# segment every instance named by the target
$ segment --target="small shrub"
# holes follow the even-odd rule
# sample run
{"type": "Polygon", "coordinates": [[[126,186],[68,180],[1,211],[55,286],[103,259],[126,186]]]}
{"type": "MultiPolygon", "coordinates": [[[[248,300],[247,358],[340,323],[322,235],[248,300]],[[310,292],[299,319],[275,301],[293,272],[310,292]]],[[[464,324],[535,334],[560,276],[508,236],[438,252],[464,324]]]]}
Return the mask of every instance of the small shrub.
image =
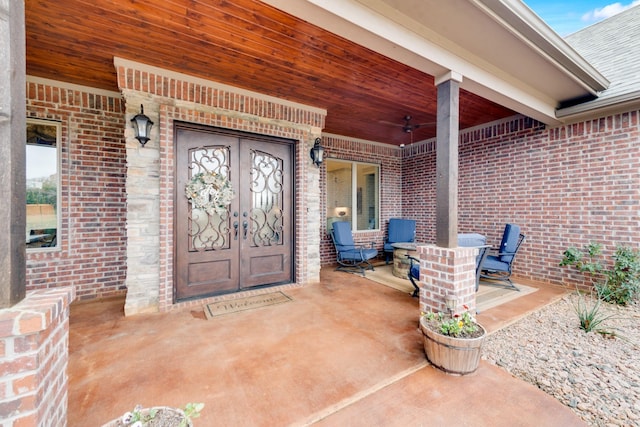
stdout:
{"type": "Polygon", "coordinates": [[[604,328],[603,322],[614,317],[614,315],[607,315],[601,312],[602,305],[602,301],[599,297],[597,298],[590,297],[590,303],[587,303],[586,298],[577,290],[577,300],[573,305],[580,322],[580,328],[587,332],[596,332],[604,335],[615,336],[615,332],[604,328]]]}
{"type": "Polygon", "coordinates": [[[598,287],[598,291],[604,301],[613,302],[624,305],[633,300],[640,294],[640,252],[627,247],[618,247],[613,257],[615,261],[613,269],[606,272],[607,280],[605,284],[598,287]]]}
{"type": "Polygon", "coordinates": [[[609,302],[624,305],[637,298],[640,293],[640,252],[628,247],[618,246],[613,256],[614,262],[610,269],[605,269],[599,260],[602,254],[601,245],[593,242],[585,246],[583,251],[573,247],[568,248],[564,253],[560,266],[572,266],[582,273],[589,275],[600,299],[609,302]]]}

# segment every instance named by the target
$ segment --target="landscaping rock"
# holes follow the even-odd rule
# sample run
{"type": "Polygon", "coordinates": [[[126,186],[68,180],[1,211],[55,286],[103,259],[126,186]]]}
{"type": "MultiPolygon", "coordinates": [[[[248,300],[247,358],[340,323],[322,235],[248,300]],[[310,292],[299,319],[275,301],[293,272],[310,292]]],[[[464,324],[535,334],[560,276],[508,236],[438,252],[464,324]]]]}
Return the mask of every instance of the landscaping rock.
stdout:
{"type": "Polygon", "coordinates": [[[590,426],[640,426],[638,407],[640,400],[640,372],[637,368],[640,364],[640,306],[637,302],[625,307],[603,303],[600,310],[603,315],[615,315],[603,323],[602,327],[608,334],[582,331],[575,309],[579,296],[573,294],[507,327],[488,336],[485,341],[482,352],[482,358],[504,369],[515,376],[536,386],[573,410],[590,426]]]}

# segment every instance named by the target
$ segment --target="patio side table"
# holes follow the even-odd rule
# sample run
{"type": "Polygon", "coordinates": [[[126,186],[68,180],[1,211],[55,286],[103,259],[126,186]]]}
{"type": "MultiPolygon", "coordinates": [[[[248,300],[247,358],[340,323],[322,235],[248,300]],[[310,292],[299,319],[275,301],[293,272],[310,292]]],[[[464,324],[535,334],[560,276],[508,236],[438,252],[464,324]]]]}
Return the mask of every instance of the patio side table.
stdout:
{"type": "Polygon", "coordinates": [[[394,249],[393,252],[393,266],[392,273],[394,276],[408,280],[408,275],[411,264],[407,255],[413,256],[415,257],[417,251],[416,246],[422,243],[400,242],[391,244],[394,249]]]}

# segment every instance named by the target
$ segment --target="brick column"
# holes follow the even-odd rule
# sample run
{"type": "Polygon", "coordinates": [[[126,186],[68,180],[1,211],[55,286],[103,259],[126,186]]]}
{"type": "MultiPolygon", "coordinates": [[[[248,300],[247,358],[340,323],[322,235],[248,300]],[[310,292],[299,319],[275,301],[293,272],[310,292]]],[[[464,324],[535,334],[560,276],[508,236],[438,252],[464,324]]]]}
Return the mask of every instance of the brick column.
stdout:
{"type": "Polygon", "coordinates": [[[25,299],[11,308],[0,310],[0,423],[1,427],[26,426],[64,426],[67,422],[68,379],[67,375],[69,322],[69,305],[75,298],[75,287],[64,287],[36,291],[28,294],[25,299]]]}
{"type": "Polygon", "coordinates": [[[467,305],[469,313],[475,313],[476,306],[475,275],[477,248],[468,247],[445,248],[432,245],[418,246],[417,250],[420,260],[420,312],[447,312],[445,297],[451,295],[457,298],[457,307],[455,312],[459,313],[466,310],[463,306],[467,305]]]}

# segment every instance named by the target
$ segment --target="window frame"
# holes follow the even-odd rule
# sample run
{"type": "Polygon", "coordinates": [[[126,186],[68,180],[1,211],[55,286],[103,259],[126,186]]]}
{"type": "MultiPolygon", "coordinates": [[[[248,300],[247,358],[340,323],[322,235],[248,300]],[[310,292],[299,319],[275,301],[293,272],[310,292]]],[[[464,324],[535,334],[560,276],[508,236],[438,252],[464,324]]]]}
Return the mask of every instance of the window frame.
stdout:
{"type": "MultiPolygon", "coordinates": [[[[351,230],[355,233],[380,231],[381,216],[381,163],[357,161],[333,158],[327,158],[325,162],[331,162],[342,163],[346,165],[350,165],[351,171],[351,206],[348,208],[351,209],[350,221],[351,225],[351,230]],[[361,204],[365,203],[364,202],[362,193],[358,191],[358,166],[375,167],[377,171],[376,175],[377,179],[375,193],[375,207],[376,209],[375,216],[377,224],[375,228],[358,229],[357,219],[358,215],[358,198],[361,198],[361,204]]],[[[336,207],[329,207],[329,196],[327,187],[325,217],[329,218],[328,210],[336,207]]]]}
{"type": "MultiPolygon", "coordinates": [[[[61,190],[62,176],[61,170],[62,164],[61,154],[62,154],[61,144],[62,134],[62,125],[61,121],[32,118],[27,118],[25,122],[25,126],[32,125],[36,125],[51,126],[56,128],[56,204],[56,228],[55,245],[47,247],[26,247],[27,253],[42,252],[49,252],[60,251],[62,238],[61,234],[62,218],[61,212],[62,212],[61,190]]],[[[25,139],[25,192],[27,189],[27,183],[26,183],[28,168],[29,167],[26,156],[26,150],[28,145],[25,139]]],[[[30,232],[25,227],[25,236],[30,232]]],[[[27,218],[25,213],[25,223],[27,218]]],[[[25,203],[25,211],[27,205],[25,203]]]]}

